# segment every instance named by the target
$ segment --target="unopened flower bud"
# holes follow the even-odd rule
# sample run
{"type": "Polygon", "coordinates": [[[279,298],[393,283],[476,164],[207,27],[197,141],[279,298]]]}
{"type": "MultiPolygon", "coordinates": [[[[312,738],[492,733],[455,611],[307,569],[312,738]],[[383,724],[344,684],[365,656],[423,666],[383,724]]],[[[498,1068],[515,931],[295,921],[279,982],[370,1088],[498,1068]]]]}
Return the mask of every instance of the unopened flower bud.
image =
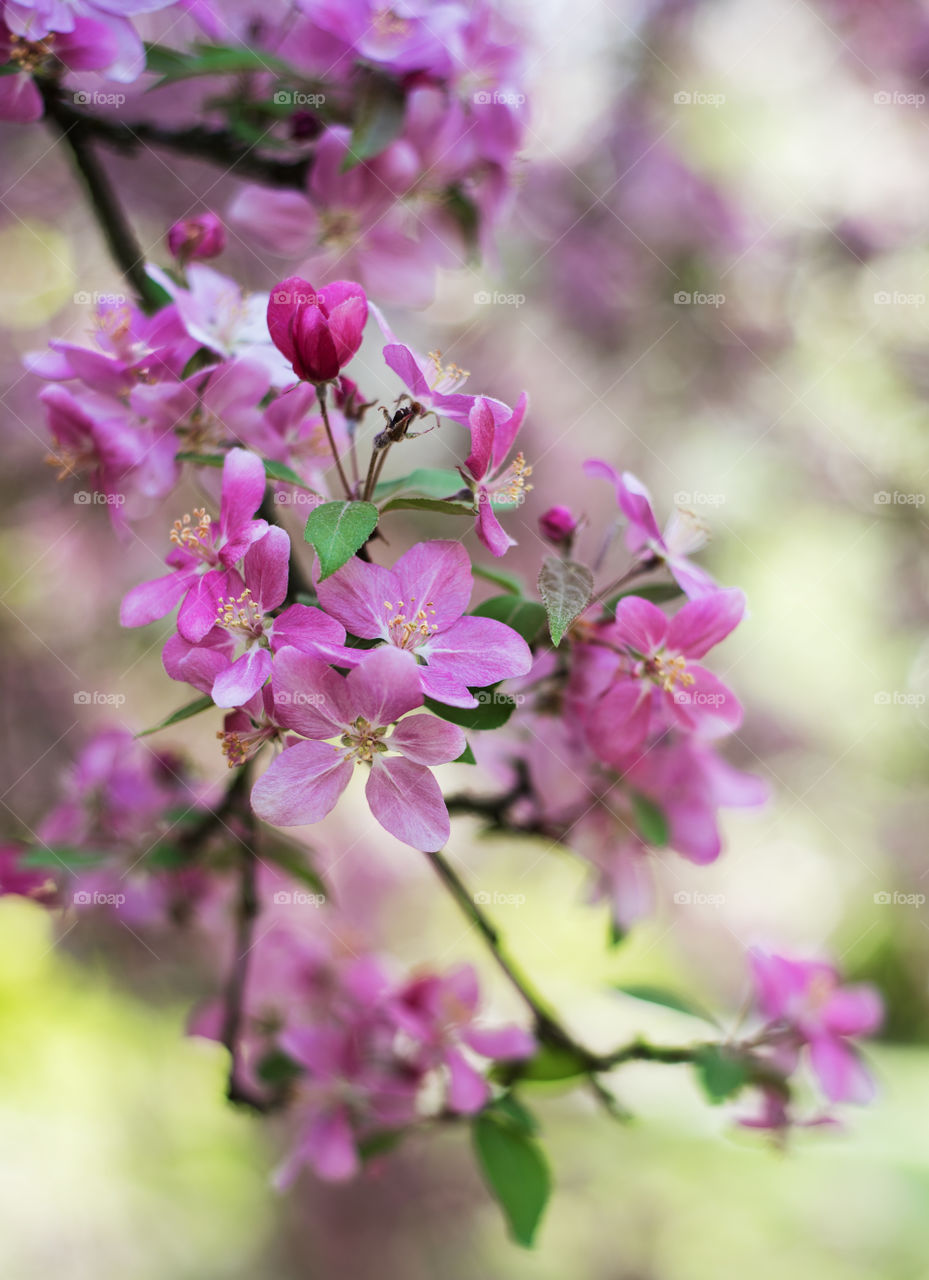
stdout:
{"type": "Polygon", "coordinates": [[[564,544],[570,541],[576,531],[578,522],[567,507],[561,506],[554,506],[545,512],[539,519],[539,525],[542,536],[556,545],[564,544]]]}
{"type": "Polygon", "coordinates": [[[225,247],[226,237],[224,227],[218,216],[210,211],[188,218],[183,219],[173,224],[169,230],[167,238],[169,249],[174,257],[183,264],[193,260],[211,259],[219,255],[225,247]]]}

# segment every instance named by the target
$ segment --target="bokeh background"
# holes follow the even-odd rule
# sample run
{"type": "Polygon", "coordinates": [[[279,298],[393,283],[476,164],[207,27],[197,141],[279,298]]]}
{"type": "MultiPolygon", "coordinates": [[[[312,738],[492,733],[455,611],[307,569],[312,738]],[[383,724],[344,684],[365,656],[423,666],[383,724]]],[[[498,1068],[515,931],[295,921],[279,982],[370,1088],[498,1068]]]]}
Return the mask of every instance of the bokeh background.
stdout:
{"type": "MultiPolygon", "coordinates": [[[[532,520],[553,501],[588,512],[593,528],[612,518],[612,496],[580,473],[582,459],[599,454],[645,478],[664,512],[676,502],[697,511],[714,535],[705,559],[720,580],[746,588],[752,613],[716,664],[748,709],[730,758],[771,780],[769,808],[726,821],[727,852],[711,869],[666,858],[659,913],[609,951],[605,908],[586,905],[586,872],[574,857],[528,841],[479,840],[469,820],[457,820],[451,849],[476,886],[526,899],[497,909],[512,950],[583,1037],[607,1046],[638,1030],[676,1042],[700,1034],[696,1023],[616,995],[616,982],[674,984],[731,1016],[747,994],[744,947],[756,942],[835,956],[850,975],[879,983],[888,1005],[886,1032],[871,1051],[880,1098],[839,1130],[800,1132],[785,1155],[733,1126],[732,1108],[708,1109],[686,1068],[627,1066],[613,1083],[637,1121],[609,1123],[581,1093],[539,1092],[536,1103],[558,1185],[535,1253],[515,1250],[475,1173],[463,1132],[416,1139],[354,1187],[333,1190],[306,1178],[284,1199],[267,1185],[285,1135],[225,1106],[223,1051],[182,1034],[203,960],[187,939],[156,945],[115,925],[56,926],[38,905],[0,901],[0,1256],[4,1280],[377,1276],[383,1280],[576,1277],[580,1280],[710,1280],[723,1275],[820,1280],[917,1280],[929,1273],[929,970],[927,533],[929,478],[929,9],[908,0],[710,0],[610,6],[601,0],[539,0],[514,9],[528,29],[532,113],[519,196],[495,266],[446,273],[427,313],[392,317],[406,336],[471,370],[474,386],[510,399],[526,385],[534,407],[524,446],[536,472],[509,566],[533,576],[540,550],[532,520]]],[[[42,463],[46,442],[24,354],[90,325],[86,293],[122,290],[61,150],[39,126],[4,130],[0,231],[4,465],[2,469],[3,815],[11,834],[37,823],[81,741],[106,721],[142,728],[179,703],[157,660],[166,626],[121,634],[115,615],[120,593],[154,571],[161,517],[126,545],[114,541],[104,510],[78,506],[42,463]],[[74,705],[73,692],[92,687],[122,694],[120,708],[74,705]]],[[[404,961],[474,959],[501,1014],[516,1008],[411,850],[370,839],[361,864],[339,868],[343,889],[366,883],[366,925],[404,961]]],[[[237,186],[203,165],[146,157],[111,161],[144,242],[164,262],[163,228],[206,202],[221,211],[237,186]]],[[[220,267],[266,289],[287,267],[235,238],[220,267]]],[[[211,726],[193,720],[183,743],[210,777],[221,776],[211,726]]],[[[357,368],[366,389],[389,385],[371,354],[357,368]]],[[[420,521],[409,539],[436,531],[420,521]]]]}

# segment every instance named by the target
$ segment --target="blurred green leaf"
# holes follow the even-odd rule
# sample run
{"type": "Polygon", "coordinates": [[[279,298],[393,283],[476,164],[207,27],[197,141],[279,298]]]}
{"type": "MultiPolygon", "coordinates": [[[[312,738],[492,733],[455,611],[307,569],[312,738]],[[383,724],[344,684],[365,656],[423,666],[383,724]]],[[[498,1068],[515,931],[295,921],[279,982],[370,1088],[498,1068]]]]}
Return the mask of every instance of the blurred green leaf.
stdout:
{"type": "Polygon", "coordinates": [[[45,868],[61,870],[63,866],[68,870],[79,870],[98,865],[111,856],[103,852],[73,848],[68,846],[51,846],[33,845],[20,856],[20,865],[27,868],[45,868]]]}
{"type": "Polygon", "coordinates": [[[419,468],[405,476],[381,482],[376,485],[372,496],[376,502],[399,492],[408,492],[413,495],[440,499],[451,498],[463,488],[460,474],[455,470],[432,468],[419,468]]]}
{"type": "Polygon", "coordinates": [[[360,92],[356,99],[357,107],[348,150],[341,167],[344,173],[364,161],[376,157],[401,134],[404,122],[406,98],[402,85],[392,78],[371,69],[366,69],[360,92]]]}
{"type": "Polygon", "coordinates": [[[715,1022],[714,1018],[696,1002],[676,993],[651,984],[616,984],[615,989],[624,995],[713,1023],[715,1022]]]}
{"type": "Polygon", "coordinates": [[[709,1045],[700,1049],[695,1059],[695,1066],[698,1077],[711,1104],[717,1105],[738,1093],[747,1082],[749,1077],[745,1064],[736,1056],[721,1046],[709,1045]]]}
{"type": "Polygon", "coordinates": [[[297,76],[296,71],[279,58],[265,52],[252,49],[244,45],[229,46],[208,44],[194,44],[189,52],[179,52],[159,44],[147,44],[146,49],[146,70],[161,76],[152,88],[158,88],[170,83],[199,76],[272,72],[280,75],[297,76]]]}
{"type": "Polygon", "coordinates": [[[400,497],[389,500],[381,509],[382,513],[402,509],[430,511],[459,516],[474,516],[474,502],[467,501],[445,500],[413,496],[411,497],[400,497]]]}
{"type": "Polygon", "coordinates": [[[624,598],[633,596],[647,600],[654,604],[659,605],[675,599],[683,595],[682,589],[675,583],[660,583],[635,587],[631,587],[616,594],[603,604],[604,610],[610,614],[615,614],[617,604],[624,598]]]}
{"type": "Polygon", "coordinates": [[[467,729],[478,730],[496,729],[506,723],[516,708],[516,702],[508,695],[500,693],[493,687],[470,690],[479,700],[478,706],[471,708],[452,707],[428,697],[424,698],[424,705],[438,717],[467,729]]]}
{"type": "Polygon", "coordinates": [[[556,1081],[574,1078],[585,1073],[585,1066],[571,1050],[563,1047],[543,1045],[530,1060],[520,1068],[520,1079],[528,1081],[556,1081]]]}
{"type": "Polygon", "coordinates": [[[639,833],[645,843],[657,848],[667,846],[669,839],[669,826],[667,818],[663,810],[649,798],[637,792],[633,792],[631,797],[634,818],[639,833]]]}
{"type": "Polygon", "coordinates": [[[551,1177],[547,1161],[540,1145],[508,1116],[490,1107],[478,1115],[472,1123],[472,1136],[479,1166],[490,1189],[501,1206],[513,1239],[525,1248],[533,1245],[537,1229],[551,1192],[551,1177]]]}
{"type": "Polygon", "coordinates": [[[473,563],[472,568],[473,575],[498,586],[507,593],[525,597],[526,593],[525,583],[516,575],[497,568],[473,563]]]}
{"type": "Polygon", "coordinates": [[[314,509],[308,517],[305,530],[305,540],[316,550],[320,563],[320,580],[324,580],[334,573],[354,555],[367,540],[376,526],[378,518],[378,510],[372,503],[353,501],[335,501],[322,504],[314,509]]]}
{"type": "Polygon", "coordinates": [[[462,753],[453,763],[458,763],[474,765],[477,763],[470,744],[467,744],[464,751],[462,753]]]}
{"type": "Polygon", "coordinates": [[[136,738],[141,738],[155,733],[174,724],[181,722],[215,706],[212,698],[208,695],[203,695],[170,714],[167,718],[155,726],[136,734],[136,738]]]}

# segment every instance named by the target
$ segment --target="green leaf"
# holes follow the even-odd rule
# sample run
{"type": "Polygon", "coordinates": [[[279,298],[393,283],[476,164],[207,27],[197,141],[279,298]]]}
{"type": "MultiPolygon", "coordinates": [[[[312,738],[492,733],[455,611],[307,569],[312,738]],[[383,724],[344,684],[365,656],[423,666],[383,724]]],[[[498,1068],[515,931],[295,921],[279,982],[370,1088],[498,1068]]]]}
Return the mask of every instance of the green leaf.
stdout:
{"type": "Polygon", "coordinates": [[[34,845],[25,851],[20,857],[20,866],[27,868],[80,870],[103,863],[109,855],[103,852],[80,849],[64,846],[48,846],[34,845]]]}
{"type": "Polygon", "coordinates": [[[155,726],[137,734],[135,738],[143,738],[170,726],[183,721],[215,706],[212,698],[207,695],[203,695],[170,714],[167,718],[155,726]]]}
{"type": "Polygon", "coordinates": [[[463,486],[461,476],[456,470],[429,468],[419,468],[405,476],[380,482],[376,485],[372,496],[376,502],[400,492],[409,492],[420,496],[440,499],[449,498],[460,492],[463,486]]]}
{"type": "MultiPolygon", "coordinates": [[[[309,492],[314,492],[298,474],[292,468],[275,460],[265,459],[263,463],[267,478],[294,485],[309,492]]],[[[205,454],[187,451],[181,451],[176,454],[177,461],[218,468],[224,467],[227,454],[205,454]]]]}
{"type": "Polygon", "coordinates": [[[461,755],[452,762],[457,763],[476,765],[477,762],[470,744],[467,744],[461,755]]]}
{"type": "Polygon", "coordinates": [[[472,616],[487,617],[504,623],[516,631],[530,644],[535,640],[544,626],[547,618],[545,607],[538,602],[509,594],[493,597],[483,602],[473,611],[472,616]]]}
{"type": "Polygon", "coordinates": [[[510,594],[525,597],[526,589],[524,582],[518,576],[501,569],[475,564],[471,566],[473,575],[493,584],[510,594]]]}
{"type": "Polygon", "coordinates": [[[663,809],[641,793],[632,792],[631,800],[635,822],[639,833],[645,843],[657,848],[667,846],[669,839],[669,824],[663,809]]]}
{"type": "Polygon", "coordinates": [[[594,582],[592,572],[588,567],[577,562],[547,556],[539,575],[538,585],[548,615],[550,632],[553,644],[557,647],[567,629],[586,607],[592,597],[594,582]]]}
{"type": "Polygon", "coordinates": [[[520,1080],[543,1082],[569,1079],[585,1074],[585,1066],[571,1050],[563,1047],[543,1045],[532,1058],[519,1070],[520,1080]]]}
{"type": "Polygon", "coordinates": [[[284,1087],[300,1077],[303,1073],[302,1068],[287,1054],[279,1048],[273,1048],[261,1058],[257,1064],[256,1073],[259,1079],[264,1083],[272,1087],[279,1088],[284,1087]]]}
{"type": "Polygon", "coordinates": [[[608,941],[607,945],[611,948],[618,946],[624,941],[629,931],[623,928],[611,917],[609,921],[608,936],[608,941]]]}
{"type": "Polygon", "coordinates": [[[496,1099],[487,1110],[500,1115],[511,1122],[520,1130],[528,1135],[536,1135],[539,1130],[539,1125],[534,1115],[517,1098],[513,1093],[509,1092],[496,1099]]]}
{"type": "Polygon", "coordinates": [[[325,883],[317,871],[306,862],[302,848],[281,841],[268,840],[262,850],[262,856],[280,868],[296,880],[309,886],[317,894],[328,900],[329,894],[325,883]]]}
{"type": "Polygon", "coordinates": [[[695,1059],[695,1065],[699,1079],[711,1104],[717,1105],[738,1093],[747,1082],[750,1075],[744,1062],[721,1046],[709,1045],[701,1049],[695,1059]]]}
{"type": "Polygon", "coordinates": [[[291,468],[285,464],[269,459],[264,459],[265,474],[268,478],[297,486],[302,489],[313,492],[303,479],[291,468]]]}
{"type": "Polygon", "coordinates": [[[637,587],[631,587],[618,593],[603,604],[604,610],[610,614],[615,614],[617,604],[624,598],[633,596],[645,599],[656,605],[666,603],[679,597],[684,593],[676,583],[659,583],[637,587]]]}
{"type": "Polygon", "coordinates": [[[378,510],[372,503],[356,501],[335,501],[325,503],[315,508],[308,518],[305,530],[305,540],[316,550],[320,563],[320,581],[331,576],[361,548],[375,529],[378,518],[378,510]]]}
{"type": "Polygon", "coordinates": [[[287,63],[265,52],[252,49],[244,45],[231,46],[204,44],[195,44],[190,52],[181,53],[163,46],[151,44],[147,46],[146,70],[161,76],[152,88],[158,88],[177,81],[198,76],[273,72],[282,75],[295,76],[295,72],[287,63]]]}
{"type": "Polygon", "coordinates": [[[509,1118],[492,1109],[487,1109],[473,1120],[472,1135],[478,1163],[489,1188],[501,1206],[513,1239],[525,1248],[533,1245],[537,1229],[551,1192],[551,1177],[547,1161],[540,1145],[509,1118]]]}
{"type": "Polygon", "coordinates": [[[470,690],[478,699],[478,705],[473,708],[452,707],[428,697],[424,699],[425,707],[441,718],[466,729],[479,730],[486,730],[499,728],[508,721],[516,707],[514,699],[497,691],[494,687],[470,690]]]}
{"type": "Polygon", "coordinates": [[[365,77],[357,102],[357,108],[347,154],[341,165],[342,173],[364,161],[376,157],[401,134],[404,122],[406,98],[402,86],[391,77],[369,69],[365,77]]]}
{"type": "Polygon", "coordinates": [[[713,1017],[698,1004],[686,997],[652,984],[617,984],[615,989],[623,994],[633,998],[713,1023],[713,1017]]]}
{"type": "Polygon", "coordinates": [[[382,513],[404,509],[429,511],[460,516],[474,516],[475,510],[473,502],[467,501],[445,500],[412,496],[414,497],[400,497],[389,500],[381,509],[382,513]]]}

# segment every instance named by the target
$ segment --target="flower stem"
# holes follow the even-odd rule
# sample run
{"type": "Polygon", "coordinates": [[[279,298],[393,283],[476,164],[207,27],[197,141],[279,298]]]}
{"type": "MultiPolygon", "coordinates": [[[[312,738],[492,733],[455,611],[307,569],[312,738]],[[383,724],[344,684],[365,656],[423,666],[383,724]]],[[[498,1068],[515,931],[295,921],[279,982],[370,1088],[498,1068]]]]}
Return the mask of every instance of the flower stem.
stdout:
{"type": "Polygon", "coordinates": [[[326,383],[319,383],[316,388],[321,412],[328,441],[338,472],[345,496],[348,500],[352,500],[353,493],[337,450],[328,412],[326,383]]]}

